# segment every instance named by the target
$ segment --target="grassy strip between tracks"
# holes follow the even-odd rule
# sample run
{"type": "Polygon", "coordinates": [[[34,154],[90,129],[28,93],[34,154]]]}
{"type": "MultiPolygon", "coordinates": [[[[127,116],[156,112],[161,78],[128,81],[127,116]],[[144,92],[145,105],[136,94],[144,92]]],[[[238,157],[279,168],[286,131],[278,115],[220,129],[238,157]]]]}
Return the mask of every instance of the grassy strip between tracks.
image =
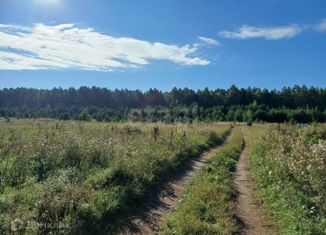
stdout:
{"type": "Polygon", "coordinates": [[[240,128],[235,128],[232,133],[228,143],[222,147],[201,171],[197,177],[193,180],[184,193],[180,202],[176,209],[167,220],[164,228],[162,234],[231,234],[236,231],[236,226],[234,218],[233,207],[236,196],[233,182],[236,163],[241,153],[243,145],[243,140],[240,128]]]}

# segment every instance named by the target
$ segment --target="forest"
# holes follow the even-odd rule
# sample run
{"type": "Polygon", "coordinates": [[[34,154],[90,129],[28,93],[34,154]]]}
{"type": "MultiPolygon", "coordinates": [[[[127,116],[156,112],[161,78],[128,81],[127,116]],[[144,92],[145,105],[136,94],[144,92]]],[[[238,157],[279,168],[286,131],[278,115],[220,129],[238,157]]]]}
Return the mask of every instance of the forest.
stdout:
{"type": "Polygon", "coordinates": [[[106,88],[92,87],[68,88],[70,89],[54,88],[49,90],[26,88],[7,88],[0,90],[0,117],[11,118],[51,118],[65,120],[93,120],[110,122],[115,121],[148,121],[153,122],[160,121],[169,123],[177,121],[185,122],[194,121],[219,121],[270,122],[281,122],[301,123],[326,122],[326,88],[299,86],[285,87],[280,90],[271,90],[256,88],[238,88],[234,85],[227,89],[218,89],[212,90],[206,89],[198,90],[174,88],[170,91],[161,91],[157,89],[151,89],[147,91],[120,89],[110,90],[106,88]]]}

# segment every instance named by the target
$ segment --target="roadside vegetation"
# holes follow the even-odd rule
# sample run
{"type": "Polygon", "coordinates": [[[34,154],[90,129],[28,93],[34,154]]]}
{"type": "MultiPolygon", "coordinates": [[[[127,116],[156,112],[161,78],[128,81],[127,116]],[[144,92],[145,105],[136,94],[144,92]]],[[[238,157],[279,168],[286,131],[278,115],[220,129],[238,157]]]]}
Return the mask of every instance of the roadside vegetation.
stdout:
{"type": "Polygon", "coordinates": [[[235,232],[237,228],[235,222],[233,205],[236,197],[236,193],[234,187],[234,175],[236,164],[242,150],[243,144],[243,138],[240,128],[235,128],[231,135],[227,144],[220,148],[216,154],[201,171],[198,176],[194,179],[186,189],[176,209],[167,220],[162,234],[167,234],[231,234],[235,232]]]}
{"type": "Polygon", "coordinates": [[[16,233],[21,234],[47,234],[51,233],[80,234],[102,234],[115,230],[139,204],[141,204],[151,191],[157,189],[167,176],[180,168],[182,164],[211,146],[221,143],[230,131],[230,125],[224,124],[180,124],[168,125],[164,124],[114,123],[78,122],[59,122],[48,120],[33,121],[22,121],[0,122],[0,234],[11,234],[11,223],[18,219],[24,223],[16,233]],[[33,228],[26,228],[28,222],[35,223],[33,228]]]}
{"type": "Polygon", "coordinates": [[[326,130],[326,126],[322,124],[314,124],[316,125],[304,126],[274,125],[269,128],[263,126],[247,127],[246,133],[250,140],[251,148],[251,167],[260,197],[266,210],[273,216],[279,230],[280,234],[298,235],[309,234],[326,234],[326,130]]]}

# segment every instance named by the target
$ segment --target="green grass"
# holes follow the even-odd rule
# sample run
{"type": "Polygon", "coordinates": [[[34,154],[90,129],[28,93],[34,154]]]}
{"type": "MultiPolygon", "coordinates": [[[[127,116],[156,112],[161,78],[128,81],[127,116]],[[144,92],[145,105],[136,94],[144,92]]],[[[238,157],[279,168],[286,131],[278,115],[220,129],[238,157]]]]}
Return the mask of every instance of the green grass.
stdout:
{"type": "Polygon", "coordinates": [[[236,230],[233,205],[236,196],[233,183],[234,179],[234,173],[237,160],[239,158],[243,144],[243,140],[240,128],[236,128],[231,135],[230,141],[224,146],[219,149],[217,153],[200,172],[187,188],[182,196],[182,200],[178,205],[175,211],[171,214],[167,220],[162,234],[217,234],[233,234],[236,230]]]}
{"type": "Polygon", "coordinates": [[[17,218],[21,219],[25,224],[29,221],[41,225],[30,229],[24,227],[17,234],[47,234],[51,233],[78,234],[106,234],[115,230],[124,222],[126,217],[134,210],[136,206],[144,202],[148,194],[159,187],[168,175],[177,170],[191,158],[198,155],[203,151],[213,145],[221,143],[230,129],[230,125],[220,124],[181,124],[169,125],[163,124],[121,123],[71,122],[60,122],[48,120],[0,122],[0,234],[7,234],[11,233],[10,223],[17,218]],[[47,227],[42,225],[57,225],[64,224],[65,229],[47,227]]]}
{"type": "Polygon", "coordinates": [[[297,126],[273,126],[269,128],[265,126],[251,127],[246,128],[246,133],[249,138],[251,146],[250,154],[251,156],[251,167],[260,196],[265,208],[274,218],[280,234],[286,234],[291,235],[300,234],[326,234],[326,167],[325,163],[326,151],[326,130],[325,125],[314,125],[304,128],[298,129],[297,126]]]}

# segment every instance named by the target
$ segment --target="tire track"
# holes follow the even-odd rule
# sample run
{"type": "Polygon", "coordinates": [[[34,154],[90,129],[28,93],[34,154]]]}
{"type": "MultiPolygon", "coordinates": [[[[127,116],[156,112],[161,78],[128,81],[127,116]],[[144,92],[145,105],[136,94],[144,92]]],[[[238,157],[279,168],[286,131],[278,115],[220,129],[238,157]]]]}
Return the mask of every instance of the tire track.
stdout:
{"type": "Polygon", "coordinates": [[[162,227],[167,216],[176,206],[180,198],[183,191],[193,178],[198,174],[200,170],[207,162],[216,152],[222,146],[229,140],[230,133],[228,137],[223,144],[216,147],[210,149],[201,154],[198,158],[191,160],[182,172],[172,180],[166,183],[163,190],[164,194],[160,196],[157,200],[149,203],[149,207],[144,211],[138,215],[132,218],[128,226],[118,233],[121,234],[158,234],[162,227]]]}
{"type": "Polygon", "coordinates": [[[244,141],[244,148],[237,163],[235,181],[235,185],[238,195],[235,207],[236,216],[238,220],[239,224],[239,228],[237,234],[250,235],[271,235],[276,234],[275,229],[272,223],[270,218],[266,215],[259,204],[255,198],[254,185],[250,174],[249,165],[249,147],[247,139],[245,135],[243,135],[244,141]]]}

